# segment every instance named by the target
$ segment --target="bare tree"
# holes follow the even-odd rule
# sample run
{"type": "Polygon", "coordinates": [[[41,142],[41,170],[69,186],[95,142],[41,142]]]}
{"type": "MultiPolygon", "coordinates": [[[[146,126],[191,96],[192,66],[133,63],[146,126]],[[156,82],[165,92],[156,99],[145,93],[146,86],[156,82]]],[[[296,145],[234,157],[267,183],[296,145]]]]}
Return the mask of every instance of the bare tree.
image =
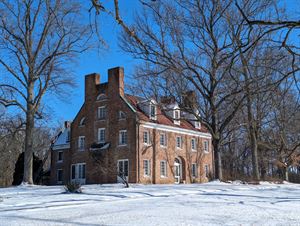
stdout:
{"type": "Polygon", "coordinates": [[[50,90],[54,91],[58,94],[60,86],[72,84],[71,71],[67,71],[68,67],[75,56],[88,48],[85,42],[88,36],[88,27],[81,23],[80,16],[81,6],[75,2],[66,0],[65,1],[35,0],[17,1],[13,3],[6,0],[0,0],[0,63],[3,74],[0,79],[0,103],[6,107],[11,106],[25,114],[26,129],[25,136],[25,160],[24,175],[23,182],[33,184],[32,173],[33,135],[35,124],[35,119],[43,117],[43,96],[50,90]]]}

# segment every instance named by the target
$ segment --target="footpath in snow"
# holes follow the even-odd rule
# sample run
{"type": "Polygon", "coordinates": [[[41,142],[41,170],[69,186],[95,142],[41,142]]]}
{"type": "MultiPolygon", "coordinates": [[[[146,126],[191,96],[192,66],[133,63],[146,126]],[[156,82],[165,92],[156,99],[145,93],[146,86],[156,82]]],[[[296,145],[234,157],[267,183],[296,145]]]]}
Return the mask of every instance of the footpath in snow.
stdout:
{"type": "Polygon", "coordinates": [[[65,194],[62,186],[22,186],[6,188],[0,188],[0,225],[110,225],[238,225],[300,225],[300,184],[271,184],[266,182],[259,185],[245,185],[237,183],[230,184],[217,182],[212,182],[204,184],[178,185],[132,185],[128,189],[119,184],[101,185],[89,185],[83,186],[83,194],[65,194]]]}

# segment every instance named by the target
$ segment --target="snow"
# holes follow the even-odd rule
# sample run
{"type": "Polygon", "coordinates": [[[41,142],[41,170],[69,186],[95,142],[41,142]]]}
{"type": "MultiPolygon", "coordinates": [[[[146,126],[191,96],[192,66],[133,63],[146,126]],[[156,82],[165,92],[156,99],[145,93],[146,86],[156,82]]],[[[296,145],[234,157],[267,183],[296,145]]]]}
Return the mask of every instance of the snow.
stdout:
{"type": "Polygon", "coordinates": [[[280,184],[273,184],[265,182],[260,185],[246,185],[239,182],[225,183],[216,181],[205,184],[159,185],[144,185],[134,184],[128,189],[119,184],[99,185],[84,185],[82,194],[66,194],[62,186],[22,186],[6,188],[0,188],[0,225],[130,225],[300,225],[300,185],[288,183],[280,184]]]}

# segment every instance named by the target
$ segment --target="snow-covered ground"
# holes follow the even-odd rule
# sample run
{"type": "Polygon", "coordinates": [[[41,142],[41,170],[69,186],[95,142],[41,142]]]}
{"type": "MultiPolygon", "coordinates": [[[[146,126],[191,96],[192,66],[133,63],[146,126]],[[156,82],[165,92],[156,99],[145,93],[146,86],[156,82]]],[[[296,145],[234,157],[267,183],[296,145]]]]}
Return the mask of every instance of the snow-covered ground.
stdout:
{"type": "Polygon", "coordinates": [[[300,185],[294,184],[278,184],[263,183],[259,185],[244,185],[236,183],[228,184],[217,182],[213,182],[205,184],[179,185],[133,185],[129,188],[125,188],[121,185],[84,185],[82,194],[66,194],[61,186],[23,186],[0,189],[0,225],[110,225],[226,225],[300,225],[300,185]]]}

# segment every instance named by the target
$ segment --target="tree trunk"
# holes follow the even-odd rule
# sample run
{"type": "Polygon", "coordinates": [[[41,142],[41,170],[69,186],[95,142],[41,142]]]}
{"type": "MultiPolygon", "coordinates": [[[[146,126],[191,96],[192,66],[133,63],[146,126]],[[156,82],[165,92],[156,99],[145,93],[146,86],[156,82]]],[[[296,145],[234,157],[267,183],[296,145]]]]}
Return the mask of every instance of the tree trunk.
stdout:
{"type": "Polygon", "coordinates": [[[214,154],[215,168],[215,177],[220,180],[222,181],[223,180],[222,165],[222,161],[221,154],[219,148],[219,140],[213,139],[212,143],[213,143],[214,154]]]}
{"type": "Polygon", "coordinates": [[[34,121],[34,116],[33,95],[33,89],[34,85],[32,82],[28,87],[27,111],[26,114],[26,124],[25,141],[24,162],[24,168],[23,183],[33,184],[33,141],[34,121]]]}

